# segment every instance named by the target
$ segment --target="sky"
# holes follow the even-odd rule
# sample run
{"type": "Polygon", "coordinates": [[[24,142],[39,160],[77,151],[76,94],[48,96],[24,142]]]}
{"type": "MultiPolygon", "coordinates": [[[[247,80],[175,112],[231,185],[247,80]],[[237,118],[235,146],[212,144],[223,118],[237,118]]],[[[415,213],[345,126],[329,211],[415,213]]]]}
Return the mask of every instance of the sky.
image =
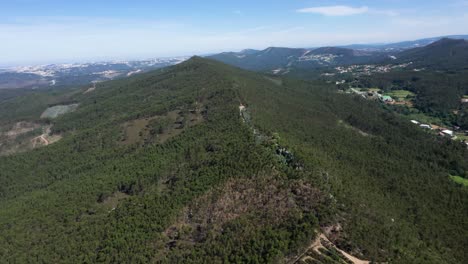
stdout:
{"type": "Polygon", "coordinates": [[[348,0],[238,0],[234,1],[156,0],[82,0],[78,1],[58,0],[0,0],[0,65],[11,65],[108,60],[125,60],[215,53],[223,51],[236,51],[248,48],[263,49],[271,46],[294,47],[312,47],[361,43],[384,43],[455,34],[468,34],[468,0],[370,0],[366,1],[348,0]]]}

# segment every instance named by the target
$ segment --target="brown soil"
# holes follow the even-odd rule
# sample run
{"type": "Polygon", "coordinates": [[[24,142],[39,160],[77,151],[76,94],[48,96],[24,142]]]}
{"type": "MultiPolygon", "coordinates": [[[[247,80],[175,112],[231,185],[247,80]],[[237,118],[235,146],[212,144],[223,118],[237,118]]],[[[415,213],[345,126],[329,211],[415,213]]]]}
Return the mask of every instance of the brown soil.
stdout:
{"type": "Polygon", "coordinates": [[[3,133],[4,136],[15,138],[16,137],[19,135],[32,131],[35,129],[39,128],[40,126],[41,125],[37,124],[31,122],[22,121],[15,123],[11,128],[11,129],[3,133]]]}
{"type": "Polygon", "coordinates": [[[251,214],[259,215],[261,220],[255,223],[260,226],[266,224],[277,224],[287,219],[293,210],[312,210],[324,199],[319,191],[311,186],[310,184],[298,181],[289,185],[285,185],[282,180],[274,178],[275,172],[270,172],[268,176],[262,176],[255,179],[234,179],[227,182],[222,186],[202,196],[186,208],[183,211],[178,221],[164,232],[165,236],[172,240],[176,239],[180,241],[191,243],[201,242],[209,233],[212,235],[222,232],[223,225],[239,217],[251,214]],[[189,232],[183,232],[183,230],[192,230],[189,232]]]}
{"type": "Polygon", "coordinates": [[[315,239],[303,254],[298,257],[290,263],[317,263],[315,262],[322,263],[317,258],[317,256],[323,256],[323,251],[329,251],[331,248],[337,251],[344,257],[343,261],[355,264],[369,264],[371,261],[364,260],[357,258],[342,250],[338,248],[329,240],[325,234],[319,233],[315,239]]]}
{"type": "Polygon", "coordinates": [[[42,125],[29,122],[22,121],[14,124],[9,130],[3,133],[0,133],[0,155],[10,155],[31,150],[35,148],[46,146],[54,143],[60,140],[63,137],[60,135],[51,135],[51,125],[42,125]],[[20,140],[16,139],[20,136],[24,134],[32,131],[39,128],[42,128],[42,134],[38,136],[27,136],[20,140]]]}

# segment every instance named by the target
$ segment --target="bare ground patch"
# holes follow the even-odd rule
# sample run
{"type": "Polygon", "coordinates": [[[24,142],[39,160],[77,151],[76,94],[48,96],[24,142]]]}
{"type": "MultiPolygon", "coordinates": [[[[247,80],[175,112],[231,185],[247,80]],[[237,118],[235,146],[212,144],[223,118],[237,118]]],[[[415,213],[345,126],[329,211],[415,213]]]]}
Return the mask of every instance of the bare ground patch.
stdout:
{"type": "Polygon", "coordinates": [[[290,263],[338,263],[361,264],[369,264],[370,261],[360,259],[340,249],[334,244],[329,240],[325,234],[321,233],[316,238],[302,255],[290,263]]]}
{"type": "Polygon", "coordinates": [[[42,125],[31,122],[21,121],[16,123],[7,131],[6,131],[3,133],[2,134],[7,137],[14,138],[20,135],[34,130],[41,127],[41,126],[42,125]]]}
{"type": "Polygon", "coordinates": [[[67,113],[75,111],[78,108],[79,104],[75,103],[76,104],[61,105],[57,105],[49,107],[42,113],[40,117],[43,118],[48,118],[52,119],[56,118],[61,115],[63,115],[67,113]]]}
{"type": "Polygon", "coordinates": [[[4,132],[0,133],[0,155],[9,155],[21,152],[32,150],[32,149],[52,144],[60,140],[63,137],[60,135],[51,135],[51,125],[40,124],[29,122],[22,121],[16,123],[10,127],[4,132]]]}

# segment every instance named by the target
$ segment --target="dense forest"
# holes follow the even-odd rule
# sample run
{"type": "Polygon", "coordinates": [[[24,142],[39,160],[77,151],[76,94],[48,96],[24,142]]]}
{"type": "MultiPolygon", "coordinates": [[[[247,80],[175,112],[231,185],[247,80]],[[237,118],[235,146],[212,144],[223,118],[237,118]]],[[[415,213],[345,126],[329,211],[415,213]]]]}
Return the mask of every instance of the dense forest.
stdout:
{"type": "MultiPolygon", "coordinates": [[[[371,261],[397,263],[466,263],[468,196],[467,189],[450,180],[449,174],[468,178],[468,151],[459,144],[433,136],[412,126],[388,109],[355,96],[338,93],[334,85],[268,76],[238,69],[211,60],[196,57],[175,66],[129,78],[101,83],[90,93],[84,88],[32,93],[0,101],[0,124],[6,127],[20,121],[51,124],[51,133],[63,137],[60,141],[42,148],[0,157],[0,258],[7,263],[252,263],[293,262],[306,251],[320,233],[326,233],[336,246],[357,257],[371,261]],[[51,105],[79,103],[77,110],[54,119],[40,119],[41,112],[51,105]]],[[[324,254],[315,263],[343,263],[338,257],[324,254]]]]}

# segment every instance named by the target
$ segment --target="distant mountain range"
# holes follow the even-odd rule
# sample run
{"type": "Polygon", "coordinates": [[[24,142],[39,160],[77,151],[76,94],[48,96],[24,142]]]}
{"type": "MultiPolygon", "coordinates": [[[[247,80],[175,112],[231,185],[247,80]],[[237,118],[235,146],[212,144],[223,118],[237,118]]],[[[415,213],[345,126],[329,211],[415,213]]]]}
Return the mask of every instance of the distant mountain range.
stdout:
{"type": "Polygon", "coordinates": [[[186,60],[189,57],[177,57],[173,58],[162,58],[138,61],[99,62],[93,63],[67,64],[51,64],[47,65],[19,67],[4,69],[0,69],[0,89],[15,88],[39,88],[49,86],[83,85],[89,83],[110,80],[121,77],[130,76],[134,74],[177,64],[186,60]]]}
{"type": "MultiPolygon", "coordinates": [[[[468,35],[453,35],[444,37],[437,37],[387,44],[358,44],[339,47],[302,48],[270,47],[264,50],[246,49],[239,52],[225,52],[208,56],[206,57],[248,70],[271,72],[275,74],[284,74],[294,71],[300,71],[359,64],[382,64],[411,63],[411,67],[446,69],[457,69],[467,67],[467,59],[466,42],[468,35]],[[455,42],[449,39],[460,39],[455,42]],[[426,50],[421,48],[427,46],[426,50]]],[[[135,61],[88,63],[74,64],[57,64],[0,69],[0,89],[11,88],[37,88],[55,86],[82,85],[129,76],[133,74],[177,64],[189,58],[187,57],[170,58],[135,61]]]]}
{"type": "Polygon", "coordinates": [[[292,68],[315,68],[363,63],[369,63],[387,58],[388,54],[380,52],[372,52],[335,47],[325,47],[314,49],[290,48],[271,47],[260,51],[250,50],[246,50],[239,52],[226,52],[210,56],[208,57],[231,65],[250,70],[263,71],[271,71],[274,73],[285,72],[292,68]]]}
{"type": "Polygon", "coordinates": [[[354,44],[341,47],[358,50],[377,51],[384,51],[388,52],[397,51],[401,51],[414,48],[426,46],[432,43],[440,40],[445,38],[456,39],[463,39],[468,40],[468,35],[447,35],[449,36],[444,36],[428,38],[421,39],[410,41],[406,41],[393,43],[381,44],[354,44]]]}
{"type": "Polygon", "coordinates": [[[458,69],[465,68],[468,64],[467,60],[468,56],[467,43],[468,36],[452,36],[460,39],[444,38],[434,38],[383,45],[379,46],[363,45],[353,45],[345,47],[325,47],[309,49],[297,48],[283,48],[271,47],[264,50],[246,50],[239,52],[227,52],[209,56],[209,58],[214,59],[235,66],[245,69],[259,71],[268,71],[275,74],[284,74],[296,70],[308,70],[329,67],[345,66],[359,64],[396,64],[411,63],[411,68],[418,67],[427,67],[435,69],[458,69]]]}

